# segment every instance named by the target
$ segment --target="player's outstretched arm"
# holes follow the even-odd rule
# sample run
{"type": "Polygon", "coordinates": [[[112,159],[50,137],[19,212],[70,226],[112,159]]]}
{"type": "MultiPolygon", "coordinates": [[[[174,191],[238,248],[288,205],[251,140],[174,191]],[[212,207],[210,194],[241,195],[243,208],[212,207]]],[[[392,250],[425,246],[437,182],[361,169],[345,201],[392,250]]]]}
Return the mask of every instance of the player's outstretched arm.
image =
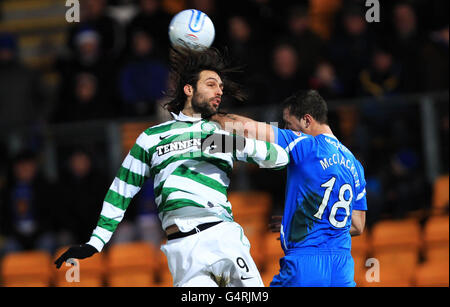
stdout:
{"type": "Polygon", "coordinates": [[[275,137],[272,126],[266,123],[256,121],[250,118],[239,115],[233,114],[216,114],[210,120],[217,122],[221,126],[223,130],[243,136],[248,138],[255,139],[272,143],[275,141],[275,137]]]}
{"type": "Polygon", "coordinates": [[[259,140],[247,138],[240,136],[224,132],[222,133],[215,133],[205,138],[202,142],[202,151],[206,151],[210,147],[209,153],[214,153],[218,152],[227,153],[231,152],[236,159],[240,161],[254,163],[263,168],[280,169],[286,166],[289,162],[289,154],[279,145],[259,140]]]}

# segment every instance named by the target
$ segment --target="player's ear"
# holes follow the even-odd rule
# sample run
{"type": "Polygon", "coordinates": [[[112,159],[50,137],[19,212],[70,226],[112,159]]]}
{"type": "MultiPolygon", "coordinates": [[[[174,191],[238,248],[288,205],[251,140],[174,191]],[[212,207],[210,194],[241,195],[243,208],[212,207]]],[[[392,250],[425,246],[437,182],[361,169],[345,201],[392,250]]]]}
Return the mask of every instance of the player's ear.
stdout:
{"type": "Polygon", "coordinates": [[[304,118],[306,127],[307,129],[312,123],[312,119],[311,115],[307,114],[302,118],[304,118]]]}
{"type": "Polygon", "coordinates": [[[184,92],[187,97],[191,97],[193,94],[193,87],[191,85],[187,84],[184,87],[184,92]]]}

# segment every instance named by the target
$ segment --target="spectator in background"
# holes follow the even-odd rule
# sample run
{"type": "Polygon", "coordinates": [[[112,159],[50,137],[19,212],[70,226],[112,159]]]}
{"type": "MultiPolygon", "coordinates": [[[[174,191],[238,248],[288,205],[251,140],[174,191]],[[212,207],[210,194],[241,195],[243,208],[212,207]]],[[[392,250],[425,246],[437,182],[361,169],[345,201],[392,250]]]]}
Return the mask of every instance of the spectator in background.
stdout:
{"type": "MultiPolygon", "coordinates": [[[[361,113],[362,119],[359,123],[363,126],[357,129],[366,130],[369,138],[372,143],[377,143],[377,148],[382,152],[381,148],[385,146],[386,138],[389,134],[390,125],[385,125],[386,121],[397,120],[395,113],[399,104],[389,105],[381,105],[376,98],[388,97],[398,93],[399,91],[401,72],[398,66],[395,62],[391,52],[386,47],[377,47],[372,53],[370,65],[362,70],[359,75],[359,83],[357,87],[357,92],[358,96],[366,97],[369,99],[364,100],[361,106],[361,113]]],[[[371,150],[374,151],[373,147],[371,150]]]]}
{"type": "Polygon", "coordinates": [[[60,77],[59,94],[59,100],[53,118],[54,121],[73,120],[78,120],[111,117],[116,115],[116,109],[117,105],[114,82],[115,78],[115,70],[114,66],[108,57],[102,55],[99,34],[92,29],[87,28],[80,31],[75,37],[76,49],[76,53],[72,54],[68,57],[58,59],[56,67],[60,77]],[[95,89],[95,95],[89,95],[86,97],[80,92],[89,81],[91,88],[95,89]],[[74,108],[76,109],[80,108],[87,113],[70,114],[69,111],[74,108]],[[94,99],[90,96],[95,96],[95,106],[92,102],[87,106],[86,102],[94,99]]]}
{"type": "Polygon", "coordinates": [[[76,52],[77,48],[77,37],[79,32],[86,28],[90,28],[94,30],[98,33],[100,46],[101,56],[107,56],[111,58],[115,58],[120,50],[124,39],[121,28],[115,19],[107,15],[106,11],[107,5],[107,0],[81,0],[80,3],[80,23],[73,23],[68,32],[68,47],[72,52],[76,52]]]}
{"type": "Polygon", "coordinates": [[[232,15],[227,21],[228,30],[226,43],[230,51],[230,56],[237,61],[239,65],[245,65],[250,72],[257,72],[261,70],[261,65],[264,60],[264,50],[262,50],[259,39],[259,34],[254,31],[254,27],[249,19],[243,15],[232,15]]]}
{"type": "Polygon", "coordinates": [[[26,67],[20,63],[18,55],[18,48],[16,40],[12,34],[6,33],[0,33],[0,127],[2,130],[7,129],[13,130],[23,125],[29,125],[43,119],[43,112],[46,106],[42,105],[42,89],[39,75],[34,71],[26,67]]]}
{"type": "Polygon", "coordinates": [[[338,77],[335,69],[333,65],[328,60],[324,60],[319,62],[312,76],[309,80],[309,87],[318,91],[327,101],[339,98],[343,95],[344,91],[342,83],[338,77]]]}
{"type": "MultiPolygon", "coordinates": [[[[235,14],[228,18],[227,23],[228,29],[226,43],[224,43],[229,49],[229,55],[238,66],[242,67],[247,73],[240,76],[239,82],[245,86],[247,91],[248,99],[249,103],[258,103],[262,100],[264,100],[265,82],[264,78],[266,71],[265,65],[268,55],[264,44],[260,44],[260,40],[259,33],[256,33],[254,26],[248,18],[243,15],[235,14]]],[[[233,107],[241,107],[242,103],[235,103],[233,107]]],[[[226,108],[226,100],[224,106],[226,108]]]]}
{"type": "Polygon", "coordinates": [[[385,209],[381,212],[389,214],[394,218],[404,218],[408,212],[428,207],[431,198],[430,187],[427,182],[426,177],[422,175],[424,171],[421,167],[420,158],[416,151],[412,148],[404,147],[400,147],[392,153],[390,157],[390,164],[386,165],[390,168],[384,182],[384,188],[386,195],[385,209]]]}
{"type": "Polygon", "coordinates": [[[61,102],[61,106],[55,117],[60,122],[94,120],[102,118],[107,110],[107,105],[100,97],[98,86],[98,79],[93,75],[89,73],[79,73],[75,76],[74,85],[69,89],[73,93],[68,100],[61,102]]]}
{"type": "Polygon", "coordinates": [[[363,69],[359,74],[359,94],[362,96],[367,96],[378,97],[389,96],[395,93],[398,93],[401,80],[400,69],[391,52],[384,47],[377,47],[372,54],[370,66],[363,69]]]}
{"type": "Polygon", "coordinates": [[[288,12],[287,25],[287,31],[290,39],[296,48],[300,58],[305,60],[303,64],[304,68],[308,75],[312,74],[320,59],[324,57],[325,53],[325,43],[316,33],[311,30],[310,18],[308,12],[308,7],[304,6],[295,6],[288,12]]]}
{"type": "Polygon", "coordinates": [[[305,88],[307,85],[306,77],[307,77],[302,69],[302,61],[307,61],[307,59],[300,59],[296,49],[292,44],[281,42],[273,50],[271,68],[272,70],[268,78],[270,86],[267,86],[268,91],[266,95],[267,99],[266,103],[271,104],[278,104],[282,102],[284,98],[288,96],[298,88],[305,88]]]}
{"type": "Polygon", "coordinates": [[[330,54],[330,59],[336,68],[337,72],[341,79],[345,90],[345,97],[354,97],[356,94],[355,90],[358,83],[358,76],[362,69],[366,67],[369,63],[369,59],[368,55],[372,53],[372,41],[367,22],[364,18],[364,13],[360,6],[349,6],[343,8],[340,17],[336,18],[336,22],[335,31],[329,44],[330,54]]]}
{"type": "Polygon", "coordinates": [[[80,147],[72,150],[66,162],[66,167],[61,173],[61,178],[58,190],[58,199],[60,204],[57,211],[59,236],[59,245],[66,245],[85,241],[89,239],[92,226],[96,223],[101,210],[104,196],[104,189],[108,187],[108,180],[104,174],[93,167],[93,159],[89,151],[80,147]]]}
{"type": "Polygon", "coordinates": [[[448,90],[449,78],[449,27],[448,23],[444,25],[438,26],[436,30],[430,33],[428,41],[426,42],[421,50],[421,57],[420,62],[423,66],[423,72],[421,81],[422,85],[420,88],[424,91],[431,91],[448,90]]]}
{"type": "Polygon", "coordinates": [[[130,57],[122,69],[119,75],[120,90],[122,101],[121,114],[129,116],[143,116],[155,114],[158,101],[163,98],[165,92],[168,84],[168,68],[164,62],[155,56],[156,41],[144,31],[140,30],[136,30],[132,35],[132,48],[130,57]]]}
{"type": "Polygon", "coordinates": [[[416,92],[420,90],[420,79],[421,73],[419,64],[421,60],[420,53],[424,41],[423,36],[419,31],[417,16],[413,6],[406,2],[400,2],[393,7],[393,24],[394,28],[387,43],[391,46],[393,54],[399,64],[402,68],[402,79],[401,90],[404,92],[416,92]]]}
{"type": "Polygon", "coordinates": [[[126,37],[127,41],[126,45],[125,54],[129,54],[133,48],[133,34],[137,31],[145,31],[148,36],[153,38],[154,42],[154,45],[158,46],[158,56],[166,60],[168,55],[169,45],[169,39],[167,34],[171,16],[162,9],[162,0],[139,0],[139,10],[126,27],[126,37]]]}
{"type": "Polygon", "coordinates": [[[55,226],[55,221],[54,214],[56,210],[55,204],[54,191],[51,184],[40,174],[38,158],[33,152],[27,151],[22,151],[13,160],[11,166],[11,173],[3,193],[0,211],[0,220],[1,232],[6,238],[3,250],[3,253],[15,252],[33,249],[42,249],[47,251],[53,253],[55,249],[55,240],[54,236],[55,226]]]}

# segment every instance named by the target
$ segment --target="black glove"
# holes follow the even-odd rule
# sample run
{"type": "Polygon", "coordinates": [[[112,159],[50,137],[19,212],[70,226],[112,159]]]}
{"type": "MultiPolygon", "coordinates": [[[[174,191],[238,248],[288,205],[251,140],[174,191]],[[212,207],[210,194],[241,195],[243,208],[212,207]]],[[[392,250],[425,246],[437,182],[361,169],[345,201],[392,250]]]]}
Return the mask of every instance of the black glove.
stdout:
{"type": "Polygon", "coordinates": [[[244,137],[236,135],[228,135],[224,134],[214,133],[203,139],[202,140],[202,151],[205,151],[209,147],[211,148],[209,153],[213,154],[218,152],[227,153],[233,152],[237,150],[243,150],[247,141],[244,137]]]}
{"type": "Polygon", "coordinates": [[[82,259],[90,257],[97,252],[96,248],[88,244],[83,244],[81,245],[73,246],[71,247],[58,258],[54,263],[58,269],[61,267],[62,263],[71,258],[80,259],[82,259]]]}

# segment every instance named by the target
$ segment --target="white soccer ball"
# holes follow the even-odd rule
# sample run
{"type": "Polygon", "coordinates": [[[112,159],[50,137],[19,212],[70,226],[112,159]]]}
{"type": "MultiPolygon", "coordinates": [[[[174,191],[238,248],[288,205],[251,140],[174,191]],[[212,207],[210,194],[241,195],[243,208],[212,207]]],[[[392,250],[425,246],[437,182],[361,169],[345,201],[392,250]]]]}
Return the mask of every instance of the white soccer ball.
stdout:
{"type": "Polygon", "coordinates": [[[210,18],[204,13],[198,10],[192,9],[184,10],[176,14],[172,19],[170,23],[168,32],[171,43],[174,47],[186,45],[190,48],[195,49],[211,47],[215,37],[215,30],[214,25],[210,18]]]}

